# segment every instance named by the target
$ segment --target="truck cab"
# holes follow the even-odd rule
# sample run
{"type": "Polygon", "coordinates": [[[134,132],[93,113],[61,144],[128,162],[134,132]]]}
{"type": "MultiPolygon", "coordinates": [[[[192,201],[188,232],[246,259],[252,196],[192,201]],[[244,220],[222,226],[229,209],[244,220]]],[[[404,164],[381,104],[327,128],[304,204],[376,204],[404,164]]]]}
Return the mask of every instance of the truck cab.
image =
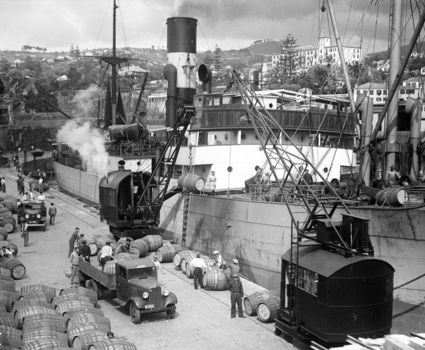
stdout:
{"type": "Polygon", "coordinates": [[[46,229],[46,209],[44,201],[28,200],[30,201],[21,201],[18,210],[18,222],[19,224],[25,219],[29,227],[41,227],[44,232],[46,229]]]}
{"type": "Polygon", "coordinates": [[[141,314],[146,313],[160,312],[165,311],[168,318],[174,318],[175,314],[177,299],[174,293],[169,292],[165,286],[158,282],[157,273],[157,268],[153,262],[148,258],[143,259],[127,260],[117,262],[115,267],[116,277],[116,300],[119,304],[128,306],[131,319],[133,323],[141,323],[141,314]]]}
{"type": "Polygon", "coordinates": [[[85,261],[83,258],[79,258],[79,266],[80,282],[97,293],[99,299],[103,296],[105,291],[113,291],[116,297],[112,300],[122,307],[128,308],[132,322],[137,324],[141,322],[142,318],[142,314],[151,313],[165,312],[167,318],[174,318],[176,309],[177,299],[176,295],[172,293],[162,284],[158,282],[157,273],[157,268],[153,261],[149,258],[143,258],[131,260],[119,260],[115,262],[115,272],[110,273],[103,271],[100,267],[85,261]]]}

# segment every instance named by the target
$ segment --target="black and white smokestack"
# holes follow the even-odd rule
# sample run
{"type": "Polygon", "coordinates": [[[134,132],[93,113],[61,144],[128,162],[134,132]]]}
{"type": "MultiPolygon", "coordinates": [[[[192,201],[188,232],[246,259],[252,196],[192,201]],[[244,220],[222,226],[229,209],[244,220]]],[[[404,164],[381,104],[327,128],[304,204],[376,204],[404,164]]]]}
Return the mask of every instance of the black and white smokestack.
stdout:
{"type": "Polygon", "coordinates": [[[196,53],[197,19],[186,17],[172,17],[167,19],[167,53],[168,63],[164,69],[164,76],[168,81],[166,122],[167,126],[173,126],[175,121],[176,106],[183,104],[193,104],[193,97],[196,92],[196,70],[197,60],[196,53]]]}

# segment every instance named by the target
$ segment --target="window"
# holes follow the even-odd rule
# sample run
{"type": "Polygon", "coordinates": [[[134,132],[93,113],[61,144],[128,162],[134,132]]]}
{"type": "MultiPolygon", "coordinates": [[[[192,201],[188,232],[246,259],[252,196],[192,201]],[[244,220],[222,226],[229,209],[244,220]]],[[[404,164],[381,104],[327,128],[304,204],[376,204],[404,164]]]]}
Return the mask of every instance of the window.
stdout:
{"type": "Polygon", "coordinates": [[[300,267],[298,269],[298,288],[303,290],[306,292],[315,296],[317,296],[318,292],[318,274],[300,267]]]}

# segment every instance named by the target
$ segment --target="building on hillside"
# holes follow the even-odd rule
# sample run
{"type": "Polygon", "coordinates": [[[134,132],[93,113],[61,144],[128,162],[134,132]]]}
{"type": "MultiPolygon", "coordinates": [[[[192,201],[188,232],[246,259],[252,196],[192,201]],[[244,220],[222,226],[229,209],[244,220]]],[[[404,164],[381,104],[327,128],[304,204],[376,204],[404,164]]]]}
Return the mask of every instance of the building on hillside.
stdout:
{"type": "MultiPolygon", "coordinates": [[[[328,64],[337,65],[341,65],[341,61],[339,55],[338,50],[336,45],[332,46],[331,41],[329,37],[320,37],[318,41],[317,47],[309,46],[297,47],[295,53],[295,64],[298,71],[304,71],[315,65],[328,64]]],[[[359,47],[343,46],[344,58],[347,65],[354,62],[360,62],[362,59],[362,49],[359,47]]],[[[279,65],[285,58],[285,53],[281,53],[272,56],[273,67],[279,65]]]]}
{"type": "Polygon", "coordinates": [[[248,73],[249,75],[249,80],[253,85],[256,90],[265,88],[267,84],[271,81],[272,72],[273,70],[273,66],[271,61],[265,61],[263,62],[254,63],[250,68],[248,73]]]}

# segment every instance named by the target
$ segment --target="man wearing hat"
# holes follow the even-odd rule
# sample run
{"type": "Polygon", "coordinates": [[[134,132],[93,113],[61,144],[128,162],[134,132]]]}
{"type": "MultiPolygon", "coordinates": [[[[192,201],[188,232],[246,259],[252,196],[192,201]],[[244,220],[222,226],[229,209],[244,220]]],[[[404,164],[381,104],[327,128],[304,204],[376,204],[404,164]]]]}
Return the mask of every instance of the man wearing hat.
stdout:
{"type": "Polygon", "coordinates": [[[231,318],[235,318],[236,314],[236,303],[238,307],[238,315],[240,318],[244,318],[242,306],[243,287],[239,274],[232,274],[229,281],[229,289],[231,293],[230,295],[231,303],[231,318]]]}
{"type": "Polygon", "coordinates": [[[218,250],[214,250],[216,251],[213,251],[213,255],[214,261],[213,266],[217,266],[219,268],[225,268],[225,263],[222,256],[218,250]]]}
{"type": "Polygon", "coordinates": [[[233,258],[232,263],[230,266],[230,275],[232,275],[239,274],[240,270],[239,262],[237,258],[233,258]]]}

